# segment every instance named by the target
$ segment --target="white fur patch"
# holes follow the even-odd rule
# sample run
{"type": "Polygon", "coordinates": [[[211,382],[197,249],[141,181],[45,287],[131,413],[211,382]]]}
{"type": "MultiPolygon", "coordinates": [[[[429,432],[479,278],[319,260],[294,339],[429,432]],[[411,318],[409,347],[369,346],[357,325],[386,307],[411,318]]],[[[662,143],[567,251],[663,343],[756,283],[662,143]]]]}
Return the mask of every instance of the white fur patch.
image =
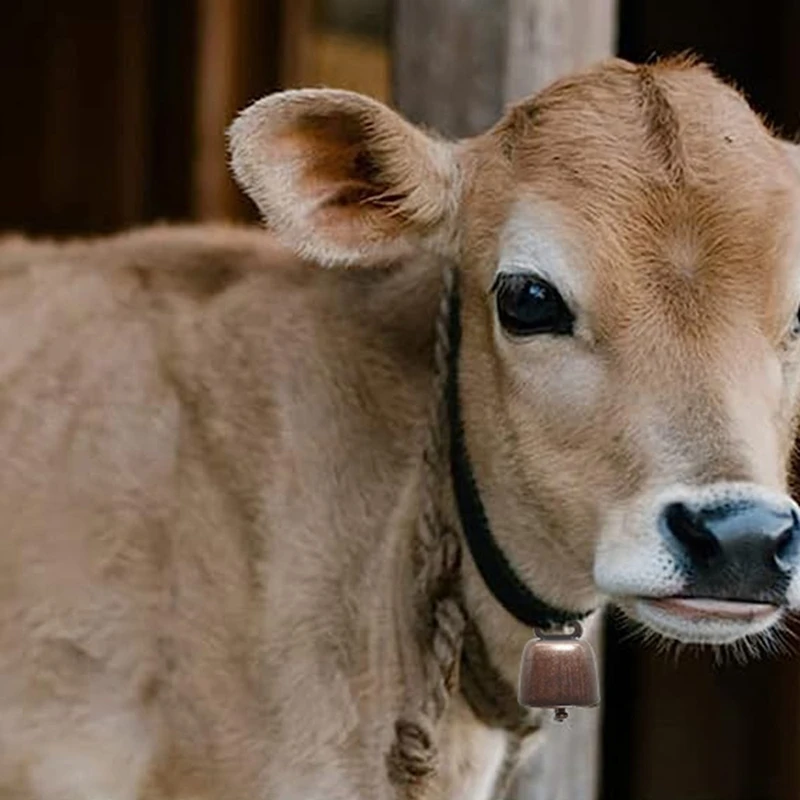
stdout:
{"type": "Polygon", "coordinates": [[[563,223],[553,208],[541,202],[521,201],[514,208],[501,234],[498,273],[508,273],[533,272],[556,287],[568,303],[573,306],[582,304],[590,288],[587,284],[589,276],[576,265],[581,255],[576,250],[574,236],[566,236],[563,223]]]}

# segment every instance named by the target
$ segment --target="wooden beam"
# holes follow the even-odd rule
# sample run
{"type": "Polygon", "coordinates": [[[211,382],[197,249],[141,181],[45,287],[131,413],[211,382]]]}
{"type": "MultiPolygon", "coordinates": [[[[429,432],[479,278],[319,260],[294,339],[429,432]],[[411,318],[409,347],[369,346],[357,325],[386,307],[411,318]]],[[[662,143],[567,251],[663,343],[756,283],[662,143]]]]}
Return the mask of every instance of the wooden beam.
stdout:
{"type": "Polygon", "coordinates": [[[447,136],[462,136],[474,134],[486,129],[500,116],[503,106],[507,13],[504,0],[395,0],[392,34],[392,92],[394,104],[412,121],[430,126],[447,136]]]}
{"type": "Polygon", "coordinates": [[[538,91],[557,77],[609,56],[615,51],[617,23],[616,0],[425,0],[395,0],[393,27],[393,102],[414,122],[426,124],[449,136],[467,136],[486,130],[499,116],[508,102],[538,91]]]}
{"type": "Polygon", "coordinates": [[[313,0],[283,0],[283,16],[281,46],[281,65],[280,76],[282,88],[301,88],[307,85],[311,69],[309,65],[314,59],[312,36],[313,36],[314,8],[313,0]]]}
{"type": "Polygon", "coordinates": [[[239,195],[230,178],[227,162],[225,133],[227,121],[233,118],[237,110],[236,105],[238,99],[236,51],[240,43],[241,4],[235,0],[199,0],[198,72],[195,111],[195,156],[193,168],[194,185],[193,192],[195,216],[200,219],[226,218],[236,207],[239,195]]]}
{"type": "Polygon", "coordinates": [[[195,144],[192,168],[192,210],[195,217],[202,220],[256,218],[253,209],[233,182],[227,163],[226,129],[237,112],[259,97],[277,88],[281,63],[278,55],[282,8],[279,0],[197,0],[198,30],[194,109],[194,130],[195,144]]]}
{"type": "Polygon", "coordinates": [[[608,57],[615,51],[617,26],[616,0],[509,0],[504,97],[506,101],[517,100],[540,90],[557,78],[608,57]]]}
{"type": "Polygon", "coordinates": [[[152,5],[144,0],[118,0],[117,5],[117,23],[115,32],[118,57],[118,118],[117,161],[116,166],[117,174],[119,227],[129,226],[141,221],[145,216],[146,168],[150,155],[147,107],[148,31],[152,24],[152,5]]]}

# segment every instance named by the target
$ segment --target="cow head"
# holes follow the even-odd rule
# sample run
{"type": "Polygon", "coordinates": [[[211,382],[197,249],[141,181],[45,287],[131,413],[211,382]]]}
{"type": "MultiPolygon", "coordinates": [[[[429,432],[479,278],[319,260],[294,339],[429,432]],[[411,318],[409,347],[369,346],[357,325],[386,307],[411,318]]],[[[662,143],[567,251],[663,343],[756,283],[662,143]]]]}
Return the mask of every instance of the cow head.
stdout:
{"type": "MultiPolygon", "coordinates": [[[[244,112],[231,129],[233,171],[279,237],[300,253],[329,266],[368,266],[434,251],[458,264],[461,305],[459,400],[467,450],[493,535],[519,577],[544,600],[558,607],[584,611],[609,598],[650,629],[684,641],[726,643],[771,629],[787,608],[800,607],[800,511],[786,491],[800,387],[800,164],[796,147],[775,139],[740,95],[701,66],[675,61],[641,67],[616,60],[556,84],[512,109],[490,132],[455,144],[430,137],[377,102],[343,91],[298,91],[269,96],[244,112]]],[[[489,607],[473,574],[466,590],[476,604],[489,607]]]]}

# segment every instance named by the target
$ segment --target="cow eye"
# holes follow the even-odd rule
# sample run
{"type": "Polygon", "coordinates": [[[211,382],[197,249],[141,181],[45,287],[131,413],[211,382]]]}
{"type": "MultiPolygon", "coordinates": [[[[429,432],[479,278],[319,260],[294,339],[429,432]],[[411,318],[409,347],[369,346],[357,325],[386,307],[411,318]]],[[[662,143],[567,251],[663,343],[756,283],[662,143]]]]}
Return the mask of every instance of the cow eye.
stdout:
{"type": "Polygon", "coordinates": [[[522,274],[499,274],[494,287],[498,317],[503,328],[512,335],[521,336],[547,333],[562,334],[569,334],[573,331],[574,316],[557,290],[550,284],[537,276],[522,274]]]}

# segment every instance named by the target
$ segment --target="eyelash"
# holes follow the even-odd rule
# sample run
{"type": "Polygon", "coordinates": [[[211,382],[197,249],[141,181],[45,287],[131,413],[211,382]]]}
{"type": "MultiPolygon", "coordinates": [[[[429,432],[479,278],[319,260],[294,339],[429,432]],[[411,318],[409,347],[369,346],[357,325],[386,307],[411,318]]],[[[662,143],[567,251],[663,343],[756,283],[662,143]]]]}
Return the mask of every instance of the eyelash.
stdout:
{"type": "Polygon", "coordinates": [[[496,272],[488,291],[489,296],[495,295],[503,282],[516,277],[522,277],[545,281],[547,282],[547,279],[529,270],[520,268],[518,269],[505,270],[496,272]]]}

